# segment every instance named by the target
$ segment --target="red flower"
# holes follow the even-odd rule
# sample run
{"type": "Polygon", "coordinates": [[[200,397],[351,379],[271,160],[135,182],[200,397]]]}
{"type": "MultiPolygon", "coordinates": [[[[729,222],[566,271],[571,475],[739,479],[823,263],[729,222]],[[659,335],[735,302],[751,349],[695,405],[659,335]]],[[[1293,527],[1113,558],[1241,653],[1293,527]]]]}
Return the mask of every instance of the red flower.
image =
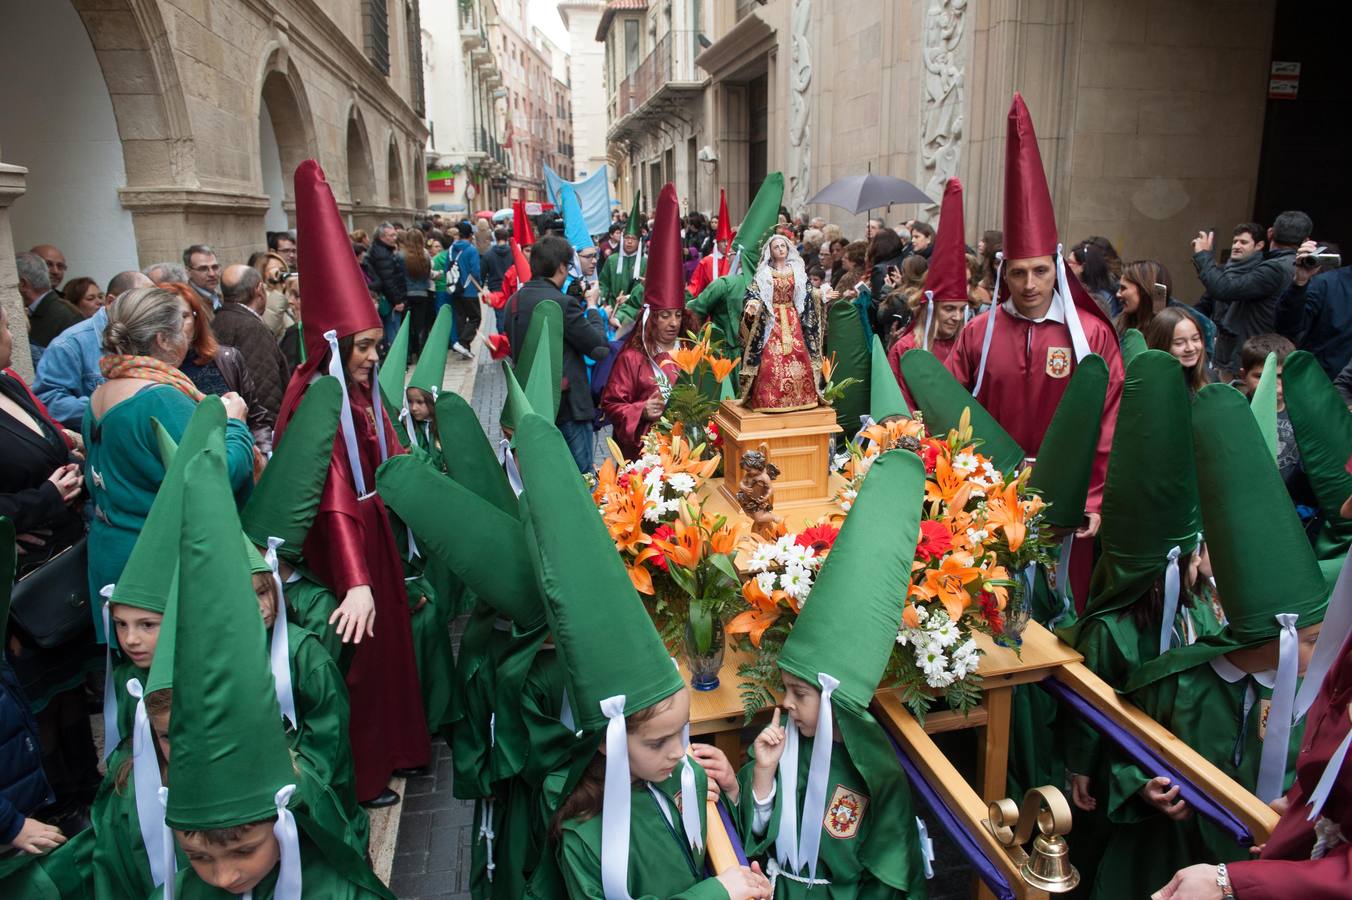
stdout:
{"type": "Polygon", "coordinates": [[[795,544],[806,547],[811,547],[819,557],[828,552],[832,547],[839,533],[839,528],[830,524],[822,523],[806,529],[795,536],[795,544]]]}
{"type": "Polygon", "coordinates": [[[918,452],[924,464],[927,474],[932,474],[935,472],[937,459],[940,452],[940,445],[933,439],[926,438],[922,443],[918,452]]]}
{"type": "Polygon", "coordinates": [[[952,549],[952,536],[944,524],[936,520],[928,519],[920,522],[920,535],[918,545],[916,549],[916,558],[925,561],[933,560],[942,556],[952,549]]]}
{"type": "MultiPolygon", "coordinates": [[[[671,541],[675,531],[667,524],[661,524],[653,531],[652,538],[656,541],[671,541]]],[[[665,555],[658,551],[655,556],[650,557],[650,561],[655,568],[664,572],[668,571],[668,561],[665,555]]]]}
{"type": "Polygon", "coordinates": [[[709,439],[710,445],[715,448],[722,448],[722,437],[714,420],[711,418],[706,425],[706,433],[709,439]]]}
{"type": "Polygon", "coordinates": [[[991,592],[982,590],[978,598],[983,615],[994,634],[999,635],[1004,631],[1004,620],[998,604],[998,600],[991,592]]]}

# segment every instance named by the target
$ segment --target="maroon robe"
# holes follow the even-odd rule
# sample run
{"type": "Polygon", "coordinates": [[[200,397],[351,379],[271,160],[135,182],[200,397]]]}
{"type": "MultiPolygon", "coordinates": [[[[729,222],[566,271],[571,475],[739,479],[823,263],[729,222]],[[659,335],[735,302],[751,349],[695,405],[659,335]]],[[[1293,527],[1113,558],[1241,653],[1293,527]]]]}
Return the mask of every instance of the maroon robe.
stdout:
{"type": "MultiPolygon", "coordinates": [[[[350,403],[365,484],[371,493],[358,499],[341,428],[336,436],[318,515],[302,547],[306,563],[341,600],[348,590],[363,583],[371,587],[375,606],[374,634],[356,644],[346,679],[351,707],[349,733],[355,770],[357,800],[370,801],[385,789],[394,769],[426,766],[430,757],[430,739],[426,728],[412,639],[410,614],[404,586],[402,565],[383,501],[374,493],[375,472],[381,461],[373,413],[380,416],[389,455],[405,453],[381,404],[371,405],[370,388],[349,384],[350,403]]],[[[278,441],[303,392],[289,390],[277,432],[278,441]]]]}
{"type": "MultiPolygon", "coordinates": [[[[1029,456],[1036,456],[1046,430],[1066,388],[1076,360],[1068,326],[1048,319],[1036,322],[1009,314],[1002,303],[975,317],[960,333],[944,365],[970,392],[975,386],[988,317],[997,316],[983,383],[977,399],[1029,456]]],[[[1117,334],[1105,320],[1080,309],[1078,315],[1091,351],[1103,357],[1108,367],[1109,381],[1100,424],[1100,433],[1085,509],[1096,514],[1101,508],[1103,487],[1124,377],[1117,334]]],[[[1076,540],[1072,551],[1071,578],[1078,612],[1084,609],[1092,569],[1093,539],[1076,540]]]]}
{"type": "MultiPolygon", "coordinates": [[[[900,359],[906,352],[922,347],[914,322],[898,339],[887,352],[888,361],[910,409],[915,410],[917,406],[906,384],[900,369],[900,359]]],[[[950,340],[931,339],[929,350],[942,362],[946,361],[951,352],[957,338],[950,340]]]]}
{"type": "MultiPolygon", "coordinates": [[[[602,411],[613,426],[613,439],[627,460],[636,459],[640,454],[641,443],[653,423],[643,417],[643,406],[658,388],[652,364],[640,346],[630,342],[620,353],[615,362],[600,401],[602,411]]],[[[679,371],[667,352],[661,352],[655,358],[673,384],[679,371]]]]}
{"type": "MultiPolygon", "coordinates": [[[[1348,897],[1352,892],[1352,843],[1341,844],[1316,861],[1309,858],[1315,842],[1314,823],[1306,820],[1309,810],[1306,804],[1327,763],[1352,726],[1348,706],[1352,699],[1352,636],[1344,643],[1339,661],[1328,671],[1318,696],[1308,714],[1302,745],[1296,764],[1296,780],[1286,796],[1290,804],[1263,849],[1260,860],[1235,862],[1227,866],[1235,896],[1241,900],[1284,900],[1295,897],[1307,900],[1348,897]]],[[[1346,761],[1320,815],[1338,824],[1344,836],[1352,837],[1352,760],[1346,761]]]]}

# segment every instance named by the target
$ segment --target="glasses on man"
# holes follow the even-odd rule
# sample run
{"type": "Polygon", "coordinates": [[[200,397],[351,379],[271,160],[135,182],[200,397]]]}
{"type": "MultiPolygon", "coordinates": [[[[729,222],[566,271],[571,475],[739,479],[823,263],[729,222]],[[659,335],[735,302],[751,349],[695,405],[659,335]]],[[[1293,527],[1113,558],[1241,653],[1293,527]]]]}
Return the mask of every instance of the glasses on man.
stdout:
{"type": "Polygon", "coordinates": [[[583,252],[579,254],[579,258],[589,260],[597,258],[597,252],[583,252]]]}

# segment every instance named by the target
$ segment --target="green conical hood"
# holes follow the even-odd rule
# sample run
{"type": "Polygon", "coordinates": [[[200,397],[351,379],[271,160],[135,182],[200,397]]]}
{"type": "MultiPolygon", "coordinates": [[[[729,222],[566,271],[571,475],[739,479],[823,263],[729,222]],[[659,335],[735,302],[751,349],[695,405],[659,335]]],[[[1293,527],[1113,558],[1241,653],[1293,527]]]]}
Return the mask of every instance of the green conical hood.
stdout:
{"type": "Polygon", "coordinates": [[[911,412],[895,375],[887,358],[887,354],[881,340],[876,335],[873,337],[870,373],[870,417],[879,424],[888,418],[896,416],[911,417],[911,412]]]}
{"type": "Polygon", "coordinates": [[[513,516],[517,516],[517,501],[494,450],[473,409],[463,397],[454,393],[447,393],[438,398],[435,408],[443,461],[450,476],[467,488],[499,509],[513,516]]]}
{"type": "Polygon", "coordinates": [[[303,545],[320,507],[340,419],[343,396],[341,383],[331,376],[323,376],[309,385],[241,515],[244,531],[257,546],[266,547],[269,537],[280,538],[285,542],[278,547],[278,555],[294,562],[301,558],[303,545]]]}
{"type": "MultiPolygon", "coordinates": [[[[205,448],[213,432],[224,434],[226,419],[224,407],[218,397],[208,395],[196,408],[178,444],[187,452],[174,454],[171,461],[165,461],[165,474],[133,548],[109,598],[112,603],[121,604],[163,614],[169,597],[177,591],[179,540],[182,520],[185,472],[188,461],[205,448]]],[[[162,450],[173,442],[166,433],[159,441],[162,450]]],[[[152,419],[152,428],[159,432],[164,432],[158,422],[152,419]]]]}
{"type": "Polygon", "coordinates": [[[989,457],[1001,472],[1008,473],[1018,467],[1027,455],[1004,429],[954,377],[931,352],[921,349],[912,349],[902,356],[900,365],[904,379],[923,416],[927,431],[932,435],[941,436],[958,427],[964,409],[970,410],[970,423],[975,437],[984,441],[980,451],[989,457]]]}
{"type": "MultiPolygon", "coordinates": [[[[508,395],[504,410],[505,417],[504,426],[509,426],[516,422],[528,411],[547,416],[557,413],[557,396],[554,391],[556,385],[548,369],[552,362],[552,354],[536,353],[528,370],[519,365],[514,371],[505,359],[502,363],[507,382],[508,395]],[[525,372],[524,385],[518,375],[525,372]]],[[[547,318],[532,319],[532,329],[538,324],[538,335],[541,346],[551,346],[553,330],[547,318]]]]}
{"type": "Polygon", "coordinates": [[[1054,526],[1067,528],[1078,527],[1082,521],[1100,434],[1100,426],[1109,378],[1106,364],[1102,357],[1092,353],[1075,366],[1062,397],[1043,437],[1030,478],[1030,486],[1040,491],[1045,502],[1050,504],[1045,520],[1054,526]]]}
{"type": "Polygon", "coordinates": [[[1266,444],[1274,460],[1278,458],[1277,425],[1277,401],[1278,365],[1275,351],[1266,356],[1262,375],[1250,399],[1250,407],[1266,444]]]}
{"type": "Polygon", "coordinates": [[[624,233],[626,235],[637,237],[641,237],[642,232],[640,206],[641,198],[641,191],[636,190],[634,196],[629,216],[626,225],[624,233]]]}
{"type": "Polygon", "coordinates": [[[442,560],[476,595],[525,630],[544,623],[544,604],[540,598],[521,522],[423,461],[408,454],[389,458],[377,471],[377,487],[384,502],[412,529],[421,548],[442,560]],[[446,515],[447,509],[456,511],[453,517],[446,515]]]}
{"type": "MultiPolygon", "coordinates": [[[[1169,552],[1177,545],[1184,556],[1196,548],[1202,524],[1198,498],[1189,391],[1176,358],[1162,351],[1149,350],[1139,354],[1127,369],[1108,466],[1102,504],[1101,550],[1081,625],[1091,617],[1132,606],[1167,568],[1169,552]]],[[[1073,644],[1079,632],[1078,626],[1069,632],[1073,644]]]]}
{"type": "MultiPolygon", "coordinates": [[[[536,356],[544,355],[548,358],[553,398],[551,405],[537,407],[542,415],[556,416],[559,408],[562,386],[563,315],[561,307],[553,300],[545,300],[538,303],[533,309],[523,345],[515,355],[513,370],[519,382],[529,383],[529,373],[534,372],[536,356]]],[[[513,427],[510,398],[503,410],[500,422],[503,427],[509,429],[513,427]]]]}
{"type": "Polygon", "coordinates": [[[626,716],[648,707],[681,689],[684,684],[625,570],[560,432],[549,421],[530,413],[519,424],[517,445],[528,510],[527,538],[539,585],[544,595],[549,626],[567,673],[570,696],[579,728],[598,731],[608,723],[599,705],[606,698],[624,694],[626,716]]]}
{"type": "Polygon", "coordinates": [[[223,448],[218,445],[190,460],[183,507],[193,512],[185,517],[180,554],[184,587],[210,591],[210,602],[183,603],[179,608],[176,643],[184,645],[174,658],[174,710],[169,729],[172,743],[166,822],[173,828],[192,831],[229,827],[275,817],[275,792],[298,781],[288,748],[267,655],[265,630],[251,584],[250,569],[229,485],[223,448]]]}
{"type": "MultiPolygon", "coordinates": [[[[441,395],[453,321],[453,311],[450,305],[445,305],[438,312],[426,339],[422,353],[409,380],[407,387],[416,387],[436,397],[441,395]]],[[[401,408],[405,400],[402,392],[399,398],[401,408]]]]}
{"type": "Polygon", "coordinates": [[[866,709],[879,685],[896,640],[918,539],[926,471],[918,455],[905,449],[884,452],[870,467],[853,505],[815,581],[809,603],[805,604],[781,650],[778,666],[811,684],[818,684],[818,673],[827,673],[840,681],[833,698],[860,712],[866,709]]]}
{"type": "Polygon", "coordinates": [[[17,553],[14,526],[9,519],[0,516],[0,646],[7,646],[7,628],[17,562],[17,553]]]}
{"type": "Polygon", "coordinates": [[[827,311],[826,356],[834,358],[833,382],[842,382],[851,376],[859,381],[845,390],[844,395],[833,404],[839,425],[847,438],[852,438],[861,426],[861,419],[870,409],[871,354],[866,331],[855,307],[848,302],[838,301],[830,304],[827,311]]]}
{"type": "Polygon", "coordinates": [[[784,192],[784,175],[780,172],[770,172],[765,178],[752,201],[732,241],[730,256],[736,256],[738,252],[742,253],[741,266],[754,270],[758,264],[763,245],[773,232],[777,223],[784,192]]]}
{"type": "Polygon", "coordinates": [[[1123,332],[1120,342],[1120,349],[1124,370],[1136,356],[1148,349],[1142,332],[1134,328],[1130,328],[1123,332]]]}
{"type": "Polygon", "coordinates": [[[393,419],[403,405],[410,333],[411,315],[405,314],[397,334],[380,366],[378,381],[387,410],[392,408],[396,413],[390,413],[393,419]]]}
{"type": "Polygon", "coordinates": [[[1352,453],[1352,414],[1313,355],[1304,350],[1289,354],[1285,360],[1281,376],[1284,398],[1301,457],[1301,464],[1322,509],[1331,522],[1349,523],[1337,514],[1352,492],[1352,474],[1345,468],[1352,453]]]}
{"type": "Polygon", "coordinates": [[[1126,690],[1131,691],[1169,675],[1183,671],[1232,650],[1258,646],[1278,638],[1280,628],[1273,617],[1280,613],[1296,613],[1298,629],[1323,621],[1330,593],[1302,526],[1243,395],[1227,385],[1212,384],[1199,390],[1192,412],[1197,478],[1204,530],[1211,564],[1228,624],[1219,634],[1204,636],[1192,645],[1175,649],[1146,664],[1129,679],[1126,690]]]}

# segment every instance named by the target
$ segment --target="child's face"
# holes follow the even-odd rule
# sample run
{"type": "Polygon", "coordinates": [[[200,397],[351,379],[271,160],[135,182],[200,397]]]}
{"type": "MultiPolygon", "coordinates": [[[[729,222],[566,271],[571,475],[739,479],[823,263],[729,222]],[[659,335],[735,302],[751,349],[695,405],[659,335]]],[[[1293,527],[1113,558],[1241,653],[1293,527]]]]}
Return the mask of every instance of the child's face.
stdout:
{"type": "Polygon", "coordinates": [[[181,831],[175,830],[176,837],[198,877],[207,884],[237,895],[252,890],[277,866],[280,856],[279,846],[270,823],[263,822],[246,826],[241,837],[233,841],[221,844],[208,842],[200,832],[190,836],[181,831]]]}
{"type": "MultiPolygon", "coordinates": [[[[1241,370],[1241,379],[1244,393],[1251,397],[1256,389],[1265,370],[1265,363],[1261,362],[1249,368],[1241,370]]],[[[1279,409],[1284,408],[1284,396],[1281,378],[1283,366],[1279,362],[1277,372],[1276,388],[1277,404],[1279,409]]]]}
{"type": "MultiPolygon", "coordinates": [[[[1251,672],[1277,669],[1279,662],[1280,639],[1275,639],[1248,651],[1239,651],[1235,654],[1226,654],[1241,668],[1251,672]],[[1234,660],[1237,654],[1240,661],[1234,660]]],[[[1323,624],[1318,623],[1297,630],[1298,646],[1298,675],[1304,677],[1310,662],[1323,624]]]]}
{"type": "Polygon", "coordinates": [[[258,601],[261,614],[266,628],[271,628],[276,619],[277,605],[278,600],[274,581],[271,573],[260,572],[252,574],[252,581],[254,592],[258,601]]]}
{"type": "Polygon", "coordinates": [[[110,615],[119,647],[137,668],[148,669],[152,663],[163,616],[159,613],[121,604],[111,604],[110,615]]]}
{"type": "Polygon", "coordinates": [[[821,699],[821,693],[817,687],[787,672],[781,672],[785,688],[785,692],[782,705],[803,736],[810,737],[815,736],[821,699]]]}
{"type": "Polygon", "coordinates": [[[428,420],[431,415],[431,408],[426,395],[421,389],[411,388],[407,392],[407,403],[410,415],[415,422],[421,423],[428,420]]]}
{"type": "Polygon", "coordinates": [[[684,728],[689,722],[690,697],[688,688],[682,687],[660,711],[634,729],[628,731],[627,739],[631,777],[655,783],[663,782],[670,776],[685,755],[686,746],[682,738],[684,728]]]}
{"type": "Polygon", "coordinates": [[[172,713],[166,711],[157,715],[149,716],[151,726],[156,738],[162,757],[167,765],[170,759],[169,725],[172,713]]]}
{"type": "Polygon", "coordinates": [[[814,274],[809,276],[810,283],[813,288],[820,288],[823,282],[823,278],[819,275],[814,274]]]}

